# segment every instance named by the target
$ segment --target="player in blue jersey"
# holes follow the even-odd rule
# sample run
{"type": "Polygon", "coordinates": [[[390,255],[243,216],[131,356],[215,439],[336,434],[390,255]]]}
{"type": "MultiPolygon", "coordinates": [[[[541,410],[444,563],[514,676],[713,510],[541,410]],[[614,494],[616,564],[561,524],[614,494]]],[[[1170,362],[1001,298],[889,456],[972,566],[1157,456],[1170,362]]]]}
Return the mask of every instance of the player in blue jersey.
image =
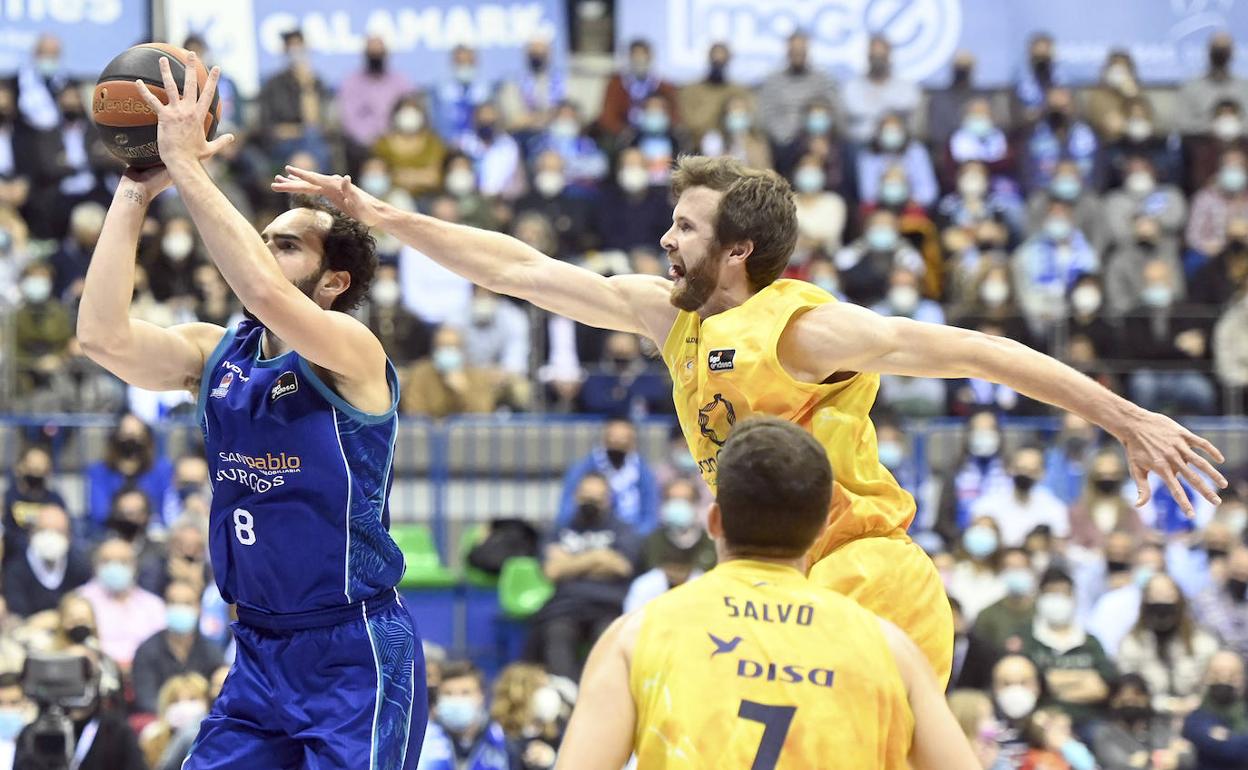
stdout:
{"type": "Polygon", "coordinates": [[[213,481],[209,545],[217,585],[226,600],[237,605],[237,659],[184,767],[188,770],[287,768],[397,770],[415,768],[427,716],[423,658],[416,630],[395,589],[405,565],[390,535],[388,502],[399,397],[397,377],[376,336],[347,313],[365,295],[376,265],[373,239],[363,225],[329,208],[307,202],[279,216],[259,235],[217,188],[199,162],[232,141],[231,135],[206,142],[203,120],[219,75],[214,68],[201,97],[191,76],[181,95],[162,59],[167,107],[144,91],[159,120],[158,143],[165,168],[127,172],[116,192],[88,272],[78,318],[78,337],[87,355],[129,383],[153,390],[185,389],[195,394],[213,481]],[[137,244],[149,201],[171,184],[177,188],[213,260],[247,311],[248,320],[229,330],[200,322],[163,329],[128,316],[137,244]]]}

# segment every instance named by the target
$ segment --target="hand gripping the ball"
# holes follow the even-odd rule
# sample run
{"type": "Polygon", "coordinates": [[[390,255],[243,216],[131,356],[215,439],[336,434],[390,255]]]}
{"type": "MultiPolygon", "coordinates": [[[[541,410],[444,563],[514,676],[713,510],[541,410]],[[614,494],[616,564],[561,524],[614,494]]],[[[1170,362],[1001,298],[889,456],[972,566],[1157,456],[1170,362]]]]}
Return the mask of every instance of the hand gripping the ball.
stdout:
{"type": "Polygon", "coordinates": [[[187,161],[197,162],[214,154],[223,147],[235,140],[233,134],[225,134],[207,142],[204,126],[220,75],[220,67],[212,67],[201,95],[196,75],[196,54],[190,53],[187,58],[185,83],[180,94],[167,60],[163,58],[158,62],[168,103],[164,104],[153,94],[141,79],[135,82],[143,99],[156,115],[158,120],[157,139],[160,156],[166,166],[187,161]]]}

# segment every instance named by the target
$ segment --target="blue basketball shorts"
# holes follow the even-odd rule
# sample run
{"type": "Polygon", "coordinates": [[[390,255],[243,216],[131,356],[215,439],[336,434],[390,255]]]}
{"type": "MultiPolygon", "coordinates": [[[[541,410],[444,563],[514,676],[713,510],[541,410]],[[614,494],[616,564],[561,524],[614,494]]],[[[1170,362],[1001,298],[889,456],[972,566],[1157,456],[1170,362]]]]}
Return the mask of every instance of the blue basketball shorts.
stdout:
{"type": "Polygon", "coordinates": [[[428,715],[423,653],[414,623],[395,592],[390,591],[367,601],[331,611],[290,616],[265,615],[239,608],[239,621],[233,625],[237,647],[236,660],[211,711],[204,721],[183,770],[220,770],[243,768],[276,770],[415,770],[428,715]]]}

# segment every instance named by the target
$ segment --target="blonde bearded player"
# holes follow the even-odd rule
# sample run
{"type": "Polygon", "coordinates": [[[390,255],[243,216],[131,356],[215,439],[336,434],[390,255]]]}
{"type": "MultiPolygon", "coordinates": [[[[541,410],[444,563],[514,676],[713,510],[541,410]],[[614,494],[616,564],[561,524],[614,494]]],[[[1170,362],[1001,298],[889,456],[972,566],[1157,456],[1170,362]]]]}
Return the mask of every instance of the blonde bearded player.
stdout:
{"type": "Polygon", "coordinates": [[[989,380],[1080,415],[1104,428],[1124,443],[1141,505],[1150,497],[1147,473],[1158,473],[1188,516],[1193,509],[1178,481],[1182,476],[1209,501],[1220,502],[1205,477],[1224,488],[1226,480],[1197,449],[1221,463],[1219,450],[1168,418],[1129,403],[1067,366],[1011,340],[951,327],[880,315],[835,298],[807,282],[779,279],[795,246],[796,216],[790,185],[774,172],[749,169],[733,159],[692,156],[680,158],[672,177],[673,225],[660,241],[671,263],[670,279],[643,275],[604,276],[545,256],[513,238],[395,209],[358,189],[348,177],[320,175],[291,167],[272,184],[276,192],[322,195],[352,217],[390,233],[470,281],[589,325],[645,335],[659,345],[673,380],[675,405],[689,447],[709,485],[716,487],[717,454],[734,422],[756,413],[784,418],[806,429],[826,448],[836,481],[828,528],[809,554],[811,580],[849,596],[910,634],[944,683],[950,674],[953,639],[952,617],[940,577],[929,558],[905,534],[916,510],[913,500],[878,461],[875,432],[869,417],[881,374],[989,380]]]}

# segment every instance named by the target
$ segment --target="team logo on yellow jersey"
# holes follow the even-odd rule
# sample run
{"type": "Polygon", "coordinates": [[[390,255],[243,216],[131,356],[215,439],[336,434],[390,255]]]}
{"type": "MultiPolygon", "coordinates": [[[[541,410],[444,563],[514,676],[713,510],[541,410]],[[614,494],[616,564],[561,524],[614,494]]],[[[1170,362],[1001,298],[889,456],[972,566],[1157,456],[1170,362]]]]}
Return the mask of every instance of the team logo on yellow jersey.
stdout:
{"type": "Polygon", "coordinates": [[[715,444],[722,447],[726,441],[729,431],[736,421],[735,410],[731,402],[724,398],[722,393],[716,393],[711,402],[699,409],[698,416],[698,423],[701,434],[715,444]]]}

